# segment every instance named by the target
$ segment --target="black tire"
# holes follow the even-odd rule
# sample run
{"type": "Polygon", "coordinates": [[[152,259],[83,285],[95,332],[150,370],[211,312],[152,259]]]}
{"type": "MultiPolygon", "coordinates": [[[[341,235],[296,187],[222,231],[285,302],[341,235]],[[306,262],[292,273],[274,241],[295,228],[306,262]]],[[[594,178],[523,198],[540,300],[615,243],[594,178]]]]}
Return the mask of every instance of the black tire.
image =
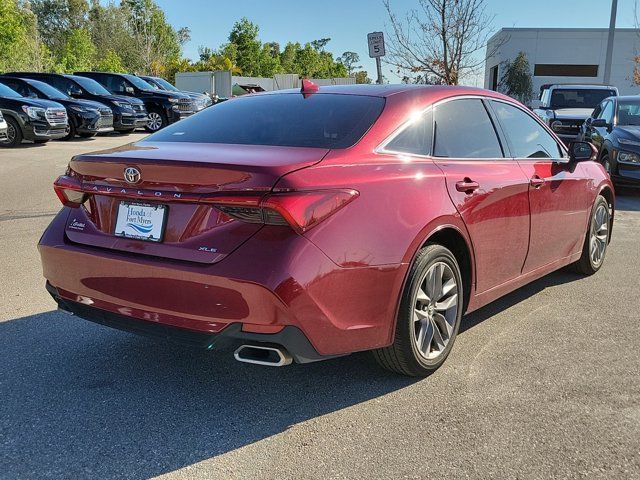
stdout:
{"type": "Polygon", "coordinates": [[[8,131],[7,129],[8,140],[0,142],[0,146],[12,148],[19,146],[23,140],[23,136],[22,131],[17,121],[10,117],[5,117],[6,123],[7,121],[8,131]]]}
{"type": "Polygon", "coordinates": [[[69,121],[67,129],[67,135],[64,137],[59,140],[68,141],[74,139],[77,134],[77,130],[73,122],[70,118],[69,121]]]}
{"type": "Polygon", "coordinates": [[[145,126],[145,130],[150,133],[154,133],[160,130],[168,125],[167,116],[160,110],[156,108],[151,108],[148,113],[149,117],[149,121],[145,126]]]}
{"type": "Polygon", "coordinates": [[[97,134],[98,133],[85,132],[83,133],[78,133],[79,137],[84,138],[92,138],[96,136],[97,134]]]}
{"type": "Polygon", "coordinates": [[[578,273],[585,275],[593,275],[602,267],[605,257],[610,238],[611,224],[611,207],[606,199],[600,194],[594,203],[590,216],[589,226],[585,238],[581,258],[572,265],[574,270],[578,273]],[[602,208],[606,209],[606,231],[605,229],[606,238],[602,239],[602,232],[598,227],[599,222],[597,215],[602,208]],[[601,254],[597,258],[597,262],[592,254],[592,241],[596,241],[599,245],[603,245],[601,254]],[[599,239],[593,240],[594,232],[600,233],[599,239]]]}
{"type": "MultiPolygon", "coordinates": [[[[463,310],[463,283],[458,263],[454,255],[446,248],[437,244],[429,244],[420,251],[410,271],[407,283],[403,292],[397,319],[393,345],[373,351],[374,358],[385,369],[408,376],[427,376],[436,371],[445,361],[453,345],[459,329],[463,310]],[[417,320],[416,311],[422,312],[415,307],[419,304],[418,291],[426,280],[425,276],[432,268],[443,268],[440,264],[445,264],[456,283],[456,291],[457,299],[455,311],[451,310],[451,317],[454,321],[446,344],[435,358],[429,359],[419,351],[416,328],[420,329],[420,324],[417,320]]],[[[428,342],[427,350],[434,344],[435,337],[428,342]]]]}

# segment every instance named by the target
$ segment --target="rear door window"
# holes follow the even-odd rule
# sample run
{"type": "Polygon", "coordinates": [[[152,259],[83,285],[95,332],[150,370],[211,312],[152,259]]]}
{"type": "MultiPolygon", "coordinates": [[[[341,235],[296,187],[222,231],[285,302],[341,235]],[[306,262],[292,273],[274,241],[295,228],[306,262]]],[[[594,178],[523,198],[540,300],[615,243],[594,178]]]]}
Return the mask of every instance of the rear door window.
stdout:
{"type": "Polygon", "coordinates": [[[383,149],[388,152],[412,154],[417,155],[431,155],[431,150],[433,127],[433,113],[430,108],[428,111],[418,117],[391,140],[383,149]]]}
{"type": "Polygon", "coordinates": [[[63,77],[48,77],[45,81],[57,89],[68,95],[70,95],[75,90],[75,86],[73,82],[63,77]]]}
{"type": "Polygon", "coordinates": [[[531,116],[515,106],[502,102],[492,100],[491,104],[500,123],[509,141],[513,155],[517,158],[562,158],[562,152],[558,144],[552,136],[548,133],[546,129],[531,116]]]}
{"type": "Polygon", "coordinates": [[[435,130],[434,155],[438,157],[457,158],[502,158],[504,155],[493,124],[487,112],[485,107],[480,99],[457,99],[437,105],[435,111],[435,130]]]}
{"type": "Polygon", "coordinates": [[[348,148],[356,143],[370,128],[382,112],[385,102],[384,98],[372,96],[316,93],[306,97],[299,93],[264,94],[235,98],[208,108],[195,115],[175,123],[148,137],[145,141],[156,142],[221,143],[231,144],[312,147],[331,149],[348,148]]]}

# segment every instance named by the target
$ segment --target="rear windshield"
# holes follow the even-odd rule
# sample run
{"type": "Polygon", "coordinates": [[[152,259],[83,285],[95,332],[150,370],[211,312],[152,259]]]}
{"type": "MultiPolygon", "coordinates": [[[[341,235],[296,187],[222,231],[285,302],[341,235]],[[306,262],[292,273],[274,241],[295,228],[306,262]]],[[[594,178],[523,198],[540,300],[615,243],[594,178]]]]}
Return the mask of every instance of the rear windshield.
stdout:
{"type": "Polygon", "coordinates": [[[379,97],[332,94],[312,94],[306,98],[300,93],[259,95],[237,98],[220,103],[149,136],[145,141],[158,142],[218,143],[233,144],[304,147],[334,149],[347,148],[355,144],[366,132],[377,119],[384,107],[384,99],[379,97]]]}
{"type": "Polygon", "coordinates": [[[550,108],[554,109],[571,108],[594,108],[604,100],[605,98],[616,95],[615,90],[601,89],[566,89],[554,89],[551,96],[550,108]]]}

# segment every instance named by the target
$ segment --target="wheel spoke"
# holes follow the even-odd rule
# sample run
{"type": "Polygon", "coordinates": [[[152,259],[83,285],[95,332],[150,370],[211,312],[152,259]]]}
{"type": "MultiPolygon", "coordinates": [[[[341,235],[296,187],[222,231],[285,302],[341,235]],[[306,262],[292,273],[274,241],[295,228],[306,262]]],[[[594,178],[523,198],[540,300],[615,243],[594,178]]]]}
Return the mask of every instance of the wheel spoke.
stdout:
{"type": "Polygon", "coordinates": [[[422,341],[418,345],[419,350],[426,356],[429,356],[431,348],[431,346],[434,336],[435,329],[432,321],[427,321],[424,326],[425,332],[422,341]]]}
{"type": "Polygon", "coordinates": [[[446,316],[439,313],[434,313],[433,318],[434,323],[436,324],[441,333],[443,338],[449,339],[453,330],[453,325],[449,323],[446,316]]]}
{"type": "Polygon", "coordinates": [[[442,264],[435,264],[429,271],[427,275],[427,295],[429,295],[431,299],[437,299],[441,297],[442,293],[442,264]]]}
{"type": "Polygon", "coordinates": [[[451,278],[445,282],[444,283],[442,289],[442,296],[437,300],[440,300],[450,294],[453,294],[457,293],[457,286],[455,280],[451,278]]]}
{"type": "Polygon", "coordinates": [[[438,327],[435,321],[431,323],[434,325],[433,332],[433,341],[435,344],[435,346],[440,353],[445,347],[448,342],[448,340],[445,344],[445,340],[443,337],[442,333],[438,327]]]}
{"type": "Polygon", "coordinates": [[[444,300],[440,302],[436,302],[434,307],[436,311],[446,311],[452,308],[457,306],[457,293],[454,293],[454,294],[450,296],[444,300]]]}
{"type": "Polygon", "coordinates": [[[419,288],[417,294],[417,298],[416,296],[417,301],[422,303],[427,305],[430,301],[430,299],[426,293],[422,288],[419,288]]]}

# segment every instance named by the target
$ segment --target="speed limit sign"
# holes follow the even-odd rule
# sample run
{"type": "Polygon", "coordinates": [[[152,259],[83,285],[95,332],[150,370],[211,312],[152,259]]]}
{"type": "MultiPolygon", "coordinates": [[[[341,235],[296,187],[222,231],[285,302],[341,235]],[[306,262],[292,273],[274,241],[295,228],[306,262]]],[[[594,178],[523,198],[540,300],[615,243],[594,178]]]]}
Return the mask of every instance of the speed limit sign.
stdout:
{"type": "Polygon", "coordinates": [[[376,58],[384,56],[385,54],[384,36],[383,32],[372,32],[367,35],[368,40],[369,52],[369,56],[372,58],[376,58]]]}

